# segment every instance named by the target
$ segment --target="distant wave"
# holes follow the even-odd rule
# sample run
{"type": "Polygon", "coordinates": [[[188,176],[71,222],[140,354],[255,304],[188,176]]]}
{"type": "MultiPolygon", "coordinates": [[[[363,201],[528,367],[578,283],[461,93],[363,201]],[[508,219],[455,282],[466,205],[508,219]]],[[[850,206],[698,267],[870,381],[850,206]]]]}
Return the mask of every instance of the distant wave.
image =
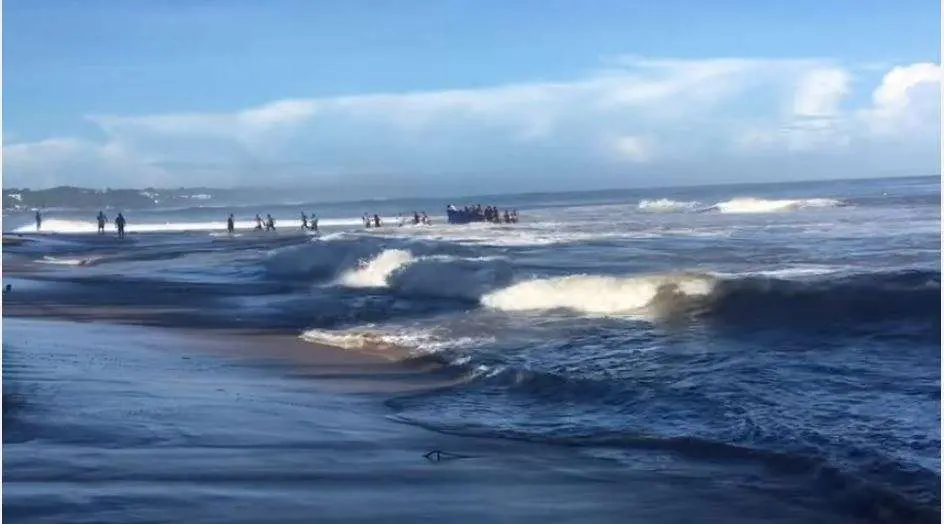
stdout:
{"type": "Polygon", "coordinates": [[[818,208],[835,207],[844,205],[844,201],[828,198],[794,199],[771,200],[756,198],[737,198],[714,204],[711,208],[722,213],[733,214],[766,213],[788,211],[809,208],[818,208]]]}
{"type": "Polygon", "coordinates": [[[655,212],[676,211],[684,211],[696,209],[700,204],[695,201],[677,201],[665,198],[654,200],[643,200],[638,203],[637,208],[643,211],[655,212]]]}
{"type": "Polygon", "coordinates": [[[787,199],[768,199],[749,197],[740,197],[706,206],[696,201],[679,201],[665,198],[641,200],[637,205],[637,209],[644,212],[678,212],[695,211],[700,212],[713,211],[728,214],[749,214],[791,211],[809,208],[825,208],[849,205],[841,200],[829,198],[787,199]]]}
{"type": "MultiPolygon", "coordinates": [[[[205,231],[226,231],[226,222],[225,217],[218,221],[208,222],[176,222],[154,223],[135,223],[132,218],[127,224],[126,231],[132,233],[176,232],[205,231]]],[[[97,222],[93,221],[53,219],[47,219],[42,222],[40,233],[57,233],[80,234],[97,232],[97,222]]],[[[362,225],[361,218],[333,218],[319,220],[319,226],[355,226],[362,225]]],[[[300,220],[294,217],[290,219],[276,218],[276,226],[284,228],[300,228],[300,220]]],[[[252,220],[244,220],[235,222],[236,229],[243,230],[252,230],[256,223],[252,220]]],[[[14,229],[14,233],[31,233],[36,232],[35,224],[28,224],[14,229]]],[[[110,223],[106,225],[106,231],[115,231],[114,223],[110,223]]]]}

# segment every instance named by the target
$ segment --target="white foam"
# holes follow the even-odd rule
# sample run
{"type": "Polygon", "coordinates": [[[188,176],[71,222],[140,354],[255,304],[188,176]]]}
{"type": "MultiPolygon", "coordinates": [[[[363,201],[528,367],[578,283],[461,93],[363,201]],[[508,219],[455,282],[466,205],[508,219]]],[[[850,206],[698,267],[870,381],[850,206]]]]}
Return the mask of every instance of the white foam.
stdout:
{"type": "Polygon", "coordinates": [[[637,206],[639,210],[653,212],[662,212],[685,211],[694,210],[699,206],[699,202],[693,201],[677,201],[665,198],[654,200],[641,200],[637,206]]]}
{"type": "MultiPolygon", "coordinates": [[[[135,223],[132,219],[127,223],[126,232],[133,233],[176,232],[207,231],[226,231],[226,219],[220,221],[204,222],[189,222],[135,223]]],[[[97,232],[97,222],[91,221],[56,219],[44,219],[39,233],[65,233],[76,234],[97,232]]],[[[333,227],[348,226],[363,226],[361,218],[334,218],[332,219],[319,219],[319,226],[333,227]]],[[[276,227],[283,230],[300,229],[301,222],[298,218],[288,219],[275,218],[276,227]]],[[[237,230],[253,230],[256,224],[254,220],[245,220],[234,223],[237,230]]],[[[14,233],[30,233],[36,231],[34,223],[15,228],[14,233]]],[[[106,231],[112,232],[117,231],[114,223],[109,222],[106,226],[106,231]]]]}
{"type": "Polygon", "coordinates": [[[530,223],[525,226],[521,225],[470,224],[466,225],[437,225],[433,227],[413,228],[392,228],[383,232],[384,237],[411,240],[420,240],[437,241],[477,246],[516,247],[547,246],[593,241],[608,240],[649,238],[660,236],[656,231],[597,231],[575,230],[574,224],[549,223],[530,223]]]}
{"type": "Polygon", "coordinates": [[[541,311],[564,309],[592,315],[644,314],[646,307],[651,305],[661,291],[668,288],[675,292],[690,296],[703,296],[711,293],[717,280],[709,275],[652,275],[628,277],[618,277],[594,275],[573,275],[563,277],[529,280],[482,296],[481,303],[491,308],[507,311],[541,311]]]}
{"type": "Polygon", "coordinates": [[[344,272],[338,280],[339,284],[348,287],[356,288],[387,287],[388,279],[393,272],[402,267],[415,261],[414,257],[411,252],[397,249],[383,251],[371,260],[362,262],[357,268],[344,272]]]}
{"type": "Polygon", "coordinates": [[[793,266],[776,269],[754,270],[748,270],[740,272],[711,272],[711,274],[720,278],[733,278],[757,276],[781,279],[788,279],[819,276],[832,275],[848,270],[848,268],[833,266],[825,266],[809,265],[807,266],[793,266]]]}
{"type": "Polygon", "coordinates": [[[417,256],[406,250],[393,249],[383,251],[370,260],[362,260],[356,268],[344,272],[337,281],[338,285],[356,288],[387,288],[404,295],[469,299],[476,300],[487,292],[510,281],[512,271],[506,260],[493,257],[464,258],[446,255],[417,256]]]}
{"type": "Polygon", "coordinates": [[[62,258],[50,256],[44,256],[39,262],[55,265],[76,266],[86,265],[99,259],[100,257],[72,258],[62,258]]]}
{"type": "Polygon", "coordinates": [[[826,198],[798,199],[792,199],[772,200],[747,197],[743,198],[737,198],[716,204],[712,207],[723,213],[732,214],[755,213],[766,213],[787,211],[808,208],[816,208],[835,207],[843,204],[841,200],[826,198]]]}
{"type": "Polygon", "coordinates": [[[299,338],[309,342],[352,350],[375,349],[406,349],[413,353],[426,354],[439,352],[444,350],[474,347],[495,341],[490,337],[451,337],[443,330],[403,327],[390,327],[380,328],[369,325],[364,327],[344,330],[329,330],[313,329],[304,332],[299,338]]]}

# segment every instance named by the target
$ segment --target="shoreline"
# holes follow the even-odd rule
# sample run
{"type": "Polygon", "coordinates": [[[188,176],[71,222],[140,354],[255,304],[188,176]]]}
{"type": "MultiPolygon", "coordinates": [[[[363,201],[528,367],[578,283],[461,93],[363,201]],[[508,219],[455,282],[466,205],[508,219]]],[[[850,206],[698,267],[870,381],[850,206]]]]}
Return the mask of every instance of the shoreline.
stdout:
{"type": "Polygon", "coordinates": [[[4,296],[3,319],[7,320],[58,321],[84,325],[122,326],[166,331],[189,340],[195,349],[219,356],[257,361],[277,359],[296,368],[298,375],[314,379],[321,387],[334,391],[356,391],[362,393],[413,393],[460,383],[463,379],[454,375],[439,373],[446,367],[430,359],[411,357],[406,348],[386,347],[350,349],[307,341],[295,334],[282,330],[266,331],[252,328],[214,327],[206,329],[196,325],[168,325],[165,321],[151,322],[155,317],[168,314],[186,314],[186,310],[119,308],[86,308],[8,303],[4,296]]]}
{"type": "Polygon", "coordinates": [[[698,515],[715,515],[723,522],[853,522],[797,500],[783,502],[774,493],[747,496],[718,478],[715,467],[707,463],[690,472],[646,470],[564,446],[443,433],[393,420],[379,399],[430,387],[435,373],[408,373],[407,366],[298,340],[296,345],[278,336],[212,333],[202,335],[189,330],[6,316],[4,401],[11,400],[16,409],[5,410],[5,511],[10,518],[57,521],[94,518],[98,522],[310,520],[345,522],[431,521],[476,522],[504,519],[516,522],[688,522],[698,515]],[[121,510],[113,504],[121,496],[121,510]]]}

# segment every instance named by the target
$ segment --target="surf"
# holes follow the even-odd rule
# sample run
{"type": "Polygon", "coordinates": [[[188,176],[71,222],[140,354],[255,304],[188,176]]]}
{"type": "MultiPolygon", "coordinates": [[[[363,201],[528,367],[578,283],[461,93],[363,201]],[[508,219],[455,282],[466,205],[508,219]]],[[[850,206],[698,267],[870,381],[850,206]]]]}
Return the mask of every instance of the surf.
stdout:
{"type": "MultiPolygon", "coordinates": [[[[147,222],[135,223],[131,217],[125,229],[129,233],[158,233],[181,232],[213,232],[226,231],[227,227],[225,218],[218,221],[207,221],[189,222],[185,221],[147,222]]],[[[91,234],[97,233],[97,221],[89,221],[51,218],[42,220],[41,228],[37,231],[35,224],[29,224],[17,227],[11,232],[16,233],[30,233],[91,234]]],[[[319,220],[319,226],[325,227],[363,226],[361,218],[329,218],[319,220]]],[[[299,229],[300,221],[297,217],[290,218],[275,218],[277,228],[281,230],[299,229]]],[[[240,230],[254,230],[256,224],[254,220],[241,220],[235,222],[235,229],[240,230]]],[[[106,232],[115,232],[115,227],[112,222],[106,225],[106,232]]]]}
{"type": "Polygon", "coordinates": [[[774,200],[749,197],[741,197],[714,204],[712,209],[725,214],[748,214],[793,211],[804,209],[837,207],[844,205],[843,201],[831,198],[785,199],[774,200]]]}

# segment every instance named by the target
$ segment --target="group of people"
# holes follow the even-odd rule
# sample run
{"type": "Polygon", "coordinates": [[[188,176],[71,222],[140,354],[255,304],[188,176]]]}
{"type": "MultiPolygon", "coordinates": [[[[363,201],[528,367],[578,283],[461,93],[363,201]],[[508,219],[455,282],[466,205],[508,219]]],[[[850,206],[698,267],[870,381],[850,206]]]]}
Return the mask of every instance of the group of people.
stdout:
{"type": "MultiPolygon", "coordinates": [[[[115,225],[120,239],[124,239],[125,235],[126,219],[120,211],[114,219],[115,225]]],[[[97,225],[97,233],[101,235],[105,233],[105,227],[108,221],[107,217],[101,209],[96,217],[97,225]]],[[[35,216],[37,232],[41,229],[42,221],[42,217],[41,213],[37,211],[35,216]]]]}
{"type": "MultiPolygon", "coordinates": [[[[271,214],[267,214],[264,220],[260,214],[256,214],[254,219],[255,225],[254,230],[259,231],[276,231],[276,223],[271,214]]],[[[318,219],[316,214],[312,213],[310,217],[301,211],[301,229],[318,232],[318,219]]],[[[231,234],[235,232],[235,217],[232,213],[228,216],[227,223],[227,231],[231,234]]]]}
{"type": "Polygon", "coordinates": [[[450,222],[454,223],[477,222],[504,223],[509,224],[518,222],[518,211],[513,209],[511,210],[506,209],[502,211],[495,206],[467,205],[463,208],[459,209],[454,205],[447,206],[447,212],[450,222]]]}
{"type": "MultiPolygon", "coordinates": [[[[397,216],[397,227],[403,227],[408,221],[414,225],[431,225],[432,223],[426,212],[420,212],[414,211],[411,213],[399,213],[397,216]]],[[[379,214],[373,214],[366,213],[361,217],[365,228],[378,228],[382,226],[383,222],[379,214]]]]}
{"type": "MultiPolygon", "coordinates": [[[[125,236],[126,219],[120,211],[114,219],[119,238],[123,239],[125,236]]],[[[104,212],[100,210],[97,216],[97,233],[101,235],[105,233],[105,226],[108,220],[104,212]]],[[[42,227],[43,217],[40,211],[36,211],[35,218],[36,231],[39,232],[42,227]]]]}
{"type": "Polygon", "coordinates": [[[380,216],[376,213],[372,215],[365,213],[362,218],[365,228],[378,228],[382,226],[382,221],[380,216]]]}
{"type": "MultiPolygon", "coordinates": [[[[425,211],[419,213],[413,210],[412,215],[411,223],[414,225],[431,225],[432,223],[425,211]]],[[[398,226],[403,226],[409,218],[409,214],[403,215],[405,214],[398,214],[398,226]]]]}

